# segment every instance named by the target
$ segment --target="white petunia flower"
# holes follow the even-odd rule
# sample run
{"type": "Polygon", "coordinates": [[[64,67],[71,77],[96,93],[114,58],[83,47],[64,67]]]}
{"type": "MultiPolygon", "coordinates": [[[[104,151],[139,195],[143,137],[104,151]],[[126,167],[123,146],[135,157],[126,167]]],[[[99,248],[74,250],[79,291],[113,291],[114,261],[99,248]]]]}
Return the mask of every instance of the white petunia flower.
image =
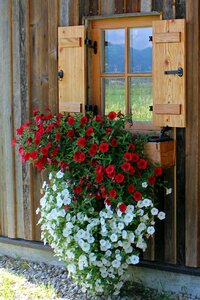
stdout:
{"type": "Polygon", "coordinates": [[[166,188],[166,195],[168,195],[172,193],[172,188],[166,188]]]}
{"type": "Polygon", "coordinates": [[[45,188],[47,184],[46,181],[44,181],[42,187],[43,190],[45,188]]]}
{"type": "Polygon", "coordinates": [[[110,250],[107,250],[105,253],[106,256],[110,257],[112,253],[110,250]]]}
{"type": "Polygon", "coordinates": [[[143,182],[142,185],[143,188],[147,188],[148,187],[148,183],[147,182],[143,182]]]}
{"type": "Polygon", "coordinates": [[[119,230],[123,230],[124,228],[124,223],[120,222],[119,224],[118,222],[118,228],[119,230]]]}
{"type": "Polygon", "coordinates": [[[147,233],[151,235],[154,234],[155,230],[156,229],[152,226],[149,226],[147,229],[147,233]]]}
{"type": "Polygon", "coordinates": [[[164,212],[160,211],[158,214],[158,218],[161,220],[165,219],[165,215],[166,216],[164,212]]]}
{"type": "Polygon", "coordinates": [[[130,259],[130,263],[133,264],[138,264],[139,262],[139,256],[137,255],[133,255],[135,254],[131,255],[129,259],[130,259]]]}
{"type": "Polygon", "coordinates": [[[122,237],[123,239],[127,239],[127,237],[128,235],[126,230],[123,230],[122,233],[122,237]]]}
{"type": "Polygon", "coordinates": [[[65,174],[61,171],[59,171],[56,173],[56,177],[59,179],[63,177],[64,175],[65,174]]]}
{"type": "Polygon", "coordinates": [[[154,208],[151,209],[151,213],[153,216],[158,214],[158,209],[154,207],[154,208]]]}
{"type": "Polygon", "coordinates": [[[111,241],[113,242],[117,242],[118,238],[117,234],[113,233],[110,237],[111,241]]]}
{"type": "Polygon", "coordinates": [[[118,259],[114,260],[113,259],[112,264],[113,268],[119,268],[121,264],[120,260],[116,260],[118,259]]]}
{"type": "Polygon", "coordinates": [[[53,176],[52,177],[52,173],[50,173],[49,176],[49,180],[51,180],[53,176]]]}
{"type": "Polygon", "coordinates": [[[52,191],[57,191],[57,187],[55,183],[52,188],[54,190],[52,191]]]}
{"type": "Polygon", "coordinates": [[[70,276],[70,273],[74,273],[72,274],[76,273],[76,268],[75,264],[69,264],[67,267],[67,268],[70,276]]]}

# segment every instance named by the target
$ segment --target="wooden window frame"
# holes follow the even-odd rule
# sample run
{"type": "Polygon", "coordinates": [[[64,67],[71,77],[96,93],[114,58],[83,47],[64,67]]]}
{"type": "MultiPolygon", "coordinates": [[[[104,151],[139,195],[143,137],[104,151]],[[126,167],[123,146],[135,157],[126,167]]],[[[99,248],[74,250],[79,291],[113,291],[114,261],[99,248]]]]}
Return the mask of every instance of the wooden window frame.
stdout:
{"type": "MultiPolygon", "coordinates": [[[[89,34],[92,40],[97,42],[98,47],[97,54],[91,53],[89,59],[91,63],[89,74],[91,74],[90,78],[91,90],[91,95],[92,103],[98,106],[100,112],[102,108],[102,103],[101,82],[102,78],[108,78],[119,77],[125,79],[125,88],[126,114],[128,114],[129,98],[129,93],[128,82],[129,78],[144,77],[148,78],[152,78],[152,73],[129,73],[128,70],[128,36],[129,28],[139,28],[152,27],[152,22],[156,20],[160,20],[161,18],[159,14],[152,15],[143,15],[137,14],[132,16],[120,17],[116,17],[92,19],[89,20],[89,34]],[[125,72],[121,74],[121,73],[114,74],[114,73],[102,73],[101,52],[102,51],[101,34],[102,30],[109,29],[118,29],[120,28],[125,29],[126,40],[125,49],[125,72]]],[[[133,122],[130,126],[130,123],[127,124],[126,128],[130,130],[136,130],[141,131],[147,130],[147,131],[151,130],[158,131],[161,127],[154,126],[152,122],[142,122],[133,122]]]]}

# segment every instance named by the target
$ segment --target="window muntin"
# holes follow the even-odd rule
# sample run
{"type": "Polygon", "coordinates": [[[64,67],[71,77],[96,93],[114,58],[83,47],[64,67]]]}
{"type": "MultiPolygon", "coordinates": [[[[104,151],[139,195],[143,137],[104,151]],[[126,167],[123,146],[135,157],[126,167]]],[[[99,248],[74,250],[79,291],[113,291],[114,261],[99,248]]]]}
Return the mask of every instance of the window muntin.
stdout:
{"type": "MultiPolygon", "coordinates": [[[[111,106],[112,101],[109,97],[110,93],[106,90],[105,79],[111,78],[110,83],[116,83],[117,79],[124,78],[124,91],[120,90],[120,95],[125,95],[125,100],[119,97],[116,101],[117,105],[115,109],[117,112],[121,102],[120,109],[128,116],[135,108],[133,104],[134,99],[137,92],[134,93],[132,89],[138,79],[137,78],[147,78],[146,83],[150,87],[144,91],[142,97],[148,97],[144,100],[147,119],[142,113],[139,114],[140,118],[135,114],[133,112],[132,118],[133,120],[131,128],[139,130],[158,130],[158,127],[153,126],[152,119],[152,112],[149,111],[149,106],[152,105],[151,86],[152,77],[151,70],[151,66],[152,58],[148,59],[147,67],[140,66],[141,70],[142,71],[138,72],[139,67],[134,68],[134,63],[133,52],[131,55],[130,47],[134,43],[131,40],[134,34],[142,32],[136,39],[133,46],[137,48],[141,47],[138,44],[141,37],[145,38],[145,42],[142,43],[142,48],[144,52],[148,49],[149,52],[152,52],[151,42],[149,40],[149,35],[151,35],[152,21],[161,19],[159,15],[151,15],[147,16],[137,16],[122,18],[103,19],[93,20],[91,24],[92,34],[92,40],[96,40],[98,44],[98,51],[97,55],[92,55],[92,88],[91,90],[92,102],[98,106],[99,112],[104,114],[110,111],[113,106],[111,106]],[[125,55],[121,59],[115,55],[114,59],[118,62],[116,66],[119,66],[119,62],[124,65],[124,72],[121,73],[122,68],[116,67],[111,69],[107,64],[105,68],[105,54],[107,43],[105,43],[107,37],[111,40],[113,44],[119,44],[119,39],[113,37],[118,33],[118,29],[121,33],[123,29],[125,33],[125,40],[122,38],[125,49],[125,55]],[[112,37],[108,36],[105,37],[105,32],[109,32],[112,37]],[[134,82],[132,78],[136,78],[134,82]],[[116,81],[111,80],[116,78],[116,81]]],[[[113,85],[113,90],[118,91],[113,85]]],[[[106,59],[106,63],[108,64],[109,59],[106,59]]],[[[134,105],[139,107],[141,105],[139,104],[134,105]]],[[[137,63],[137,56],[135,60],[137,63]]]]}

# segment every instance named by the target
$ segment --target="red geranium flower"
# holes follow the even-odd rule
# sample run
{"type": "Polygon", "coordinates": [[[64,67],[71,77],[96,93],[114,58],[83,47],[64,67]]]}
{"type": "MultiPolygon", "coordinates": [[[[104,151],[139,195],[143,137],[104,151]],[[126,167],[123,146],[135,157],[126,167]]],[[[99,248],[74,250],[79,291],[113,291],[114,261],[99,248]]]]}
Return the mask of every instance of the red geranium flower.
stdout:
{"type": "Polygon", "coordinates": [[[98,174],[102,173],[102,175],[104,171],[104,167],[100,165],[97,165],[95,171],[96,174],[98,174]]]}
{"type": "Polygon", "coordinates": [[[73,117],[69,117],[67,123],[68,121],[68,124],[72,126],[75,122],[75,119],[73,117]]]}
{"type": "Polygon", "coordinates": [[[52,152],[52,156],[56,156],[58,154],[59,150],[58,148],[54,148],[54,150],[52,152]]]}
{"type": "Polygon", "coordinates": [[[128,152],[126,152],[123,157],[125,160],[130,161],[132,160],[132,154],[128,152]]]}
{"type": "Polygon", "coordinates": [[[77,144],[79,147],[85,147],[86,145],[86,139],[84,137],[80,137],[79,139],[78,137],[77,144]]]}
{"type": "Polygon", "coordinates": [[[98,173],[95,179],[96,182],[99,183],[103,181],[104,177],[102,173],[99,174],[98,173]]]}
{"type": "Polygon", "coordinates": [[[74,130],[68,130],[67,132],[67,136],[72,137],[74,137],[74,130]]]}
{"type": "Polygon", "coordinates": [[[150,176],[148,179],[149,184],[154,185],[156,181],[156,178],[154,176],[150,176]]]}
{"type": "Polygon", "coordinates": [[[134,151],[135,149],[135,145],[133,144],[129,144],[129,149],[130,151],[134,151]]]}
{"type": "Polygon", "coordinates": [[[97,144],[95,143],[90,146],[90,150],[95,152],[95,154],[98,149],[99,148],[97,144]]]}
{"type": "Polygon", "coordinates": [[[103,120],[101,115],[99,113],[96,117],[96,122],[102,122],[102,120],[103,120]]]}
{"type": "Polygon", "coordinates": [[[88,118],[85,116],[83,116],[80,120],[81,125],[84,125],[88,123],[88,118]]]}
{"type": "Polygon", "coordinates": [[[115,181],[118,183],[122,183],[124,180],[124,175],[122,173],[118,173],[115,177],[115,181]]]}
{"type": "Polygon", "coordinates": [[[74,189],[75,193],[80,194],[82,191],[82,187],[78,186],[74,186],[74,189]]]}
{"type": "Polygon", "coordinates": [[[17,142],[15,137],[12,141],[12,146],[13,148],[16,144],[17,142]]]}
{"type": "Polygon", "coordinates": [[[121,168],[124,170],[122,171],[129,172],[130,171],[131,165],[129,162],[124,162],[121,166],[121,168]]]}
{"type": "Polygon", "coordinates": [[[109,148],[109,147],[108,143],[102,142],[99,147],[99,150],[104,153],[107,152],[108,152],[109,148]]]}
{"type": "Polygon", "coordinates": [[[70,209],[70,206],[69,205],[65,205],[64,208],[65,212],[66,211],[70,209]]]}
{"type": "Polygon", "coordinates": [[[111,206],[111,201],[108,197],[105,201],[105,203],[109,206],[111,206]]]}
{"type": "Polygon", "coordinates": [[[114,147],[116,147],[118,144],[118,140],[115,138],[114,137],[111,141],[111,145],[114,147]]]}
{"type": "Polygon", "coordinates": [[[61,137],[61,135],[59,131],[56,135],[56,141],[60,141],[61,137]]]}
{"type": "Polygon", "coordinates": [[[114,113],[113,111],[109,113],[108,116],[109,121],[110,120],[114,120],[115,119],[117,115],[115,111],[114,113]]]}
{"type": "Polygon", "coordinates": [[[53,129],[53,124],[49,124],[46,128],[47,129],[44,131],[49,132],[53,129]]]}
{"type": "Polygon", "coordinates": [[[155,176],[161,176],[162,174],[162,168],[160,167],[156,167],[155,166],[154,171],[155,176]]]}
{"type": "Polygon", "coordinates": [[[106,190],[102,190],[104,191],[101,191],[102,198],[106,198],[107,194],[106,190]]]}
{"type": "Polygon", "coordinates": [[[91,137],[94,132],[94,131],[93,127],[89,127],[86,131],[86,133],[87,137],[91,137]]]}
{"type": "Polygon", "coordinates": [[[38,152],[34,150],[30,153],[30,157],[34,160],[38,158],[38,152]]]}
{"type": "Polygon", "coordinates": [[[106,135],[107,135],[112,132],[112,129],[110,128],[106,128],[106,135]]]}
{"type": "Polygon", "coordinates": [[[144,170],[148,167],[147,166],[148,162],[144,159],[140,159],[137,163],[138,168],[144,170]]]}
{"type": "Polygon", "coordinates": [[[22,135],[24,131],[24,126],[23,125],[21,126],[20,127],[16,129],[16,131],[18,135],[22,135]]]}
{"type": "Polygon", "coordinates": [[[118,208],[119,208],[120,211],[124,213],[125,211],[126,213],[127,205],[125,203],[121,203],[118,208]]]}
{"type": "Polygon", "coordinates": [[[110,197],[112,198],[116,198],[117,194],[115,189],[111,189],[109,192],[110,197]]]}
{"type": "Polygon", "coordinates": [[[137,162],[139,159],[140,158],[138,154],[136,153],[132,153],[132,162],[137,162]]]}
{"type": "Polygon", "coordinates": [[[128,187],[128,191],[129,193],[133,193],[135,189],[135,186],[132,184],[131,183],[128,187]]]}
{"type": "Polygon", "coordinates": [[[106,168],[106,172],[108,175],[113,173],[114,171],[115,173],[115,169],[114,165],[108,165],[106,168]]]}
{"type": "Polygon", "coordinates": [[[141,200],[142,198],[142,194],[138,191],[136,191],[133,195],[134,200],[137,201],[141,200]]]}
{"type": "Polygon", "coordinates": [[[48,149],[45,147],[44,147],[40,149],[42,150],[41,151],[44,156],[47,156],[48,154],[48,149]]]}

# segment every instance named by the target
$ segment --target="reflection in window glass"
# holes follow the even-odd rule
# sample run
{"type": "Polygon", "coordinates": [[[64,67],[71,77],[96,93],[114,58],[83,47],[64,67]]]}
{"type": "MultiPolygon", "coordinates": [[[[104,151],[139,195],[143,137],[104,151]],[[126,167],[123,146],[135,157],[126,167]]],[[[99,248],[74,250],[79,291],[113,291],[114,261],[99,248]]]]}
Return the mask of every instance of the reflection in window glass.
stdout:
{"type": "Polygon", "coordinates": [[[102,80],[102,89],[104,97],[103,101],[101,102],[105,103],[105,109],[104,107],[105,115],[106,115],[111,111],[119,112],[120,110],[124,115],[125,113],[125,80],[122,78],[107,78],[102,80]]]}
{"type": "Polygon", "coordinates": [[[104,57],[102,57],[103,65],[103,72],[108,73],[122,73],[124,72],[125,64],[125,30],[123,29],[114,29],[112,30],[107,30],[103,31],[104,57]]]}
{"type": "Polygon", "coordinates": [[[134,73],[143,73],[152,72],[152,42],[149,41],[149,36],[152,36],[152,28],[131,28],[129,31],[129,43],[130,47],[129,68],[129,72],[134,73]]]}
{"type": "Polygon", "coordinates": [[[152,104],[152,78],[130,78],[130,113],[132,116],[132,121],[143,121],[149,122],[147,121],[152,121],[152,112],[149,111],[149,106],[153,105],[152,104]]]}

